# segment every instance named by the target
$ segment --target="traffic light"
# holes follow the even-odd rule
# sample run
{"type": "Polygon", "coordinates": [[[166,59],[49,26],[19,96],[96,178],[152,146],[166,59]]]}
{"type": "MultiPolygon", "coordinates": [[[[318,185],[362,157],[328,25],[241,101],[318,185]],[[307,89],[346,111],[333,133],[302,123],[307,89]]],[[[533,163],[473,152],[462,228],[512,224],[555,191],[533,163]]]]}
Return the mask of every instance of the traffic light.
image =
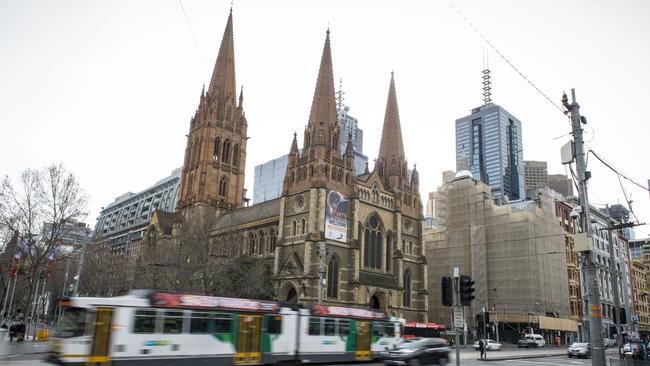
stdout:
{"type": "Polygon", "coordinates": [[[490,314],[488,310],[487,309],[484,313],[484,319],[485,323],[490,323],[490,314]]]}
{"type": "Polygon", "coordinates": [[[473,286],[475,283],[470,276],[462,275],[460,277],[460,301],[462,306],[470,306],[471,302],[475,297],[473,294],[475,290],[473,286]]]}
{"type": "Polygon", "coordinates": [[[441,283],[442,295],[442,302],[443,306],[452,306],[453,304],[453,282],[451,278],[452,277],[444,276],[446,277],[442,277],[441,283]]]}

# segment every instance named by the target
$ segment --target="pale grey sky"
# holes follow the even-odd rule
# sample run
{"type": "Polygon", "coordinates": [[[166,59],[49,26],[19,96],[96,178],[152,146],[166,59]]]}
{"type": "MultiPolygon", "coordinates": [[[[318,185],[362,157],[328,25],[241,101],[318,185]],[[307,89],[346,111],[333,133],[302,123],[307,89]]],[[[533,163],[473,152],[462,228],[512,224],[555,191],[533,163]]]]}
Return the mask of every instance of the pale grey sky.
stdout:
{"type": "MultiPolygon", "coordinates": [[[[89,223],[93,226],[100,209],[127,191],[139,192],[181,165],[190,118],[197,106],[202,85],[209,82],[231,1],[182,0],[198,44],[199,52],[177,0],[135,1],[58,1],[4,0],[0,2],[0,174],[16,177],[22,169],[60,162],[75,173],[91,197],[89,223]]],[[[364,152],[372,160],[377,154],[391,70],[394,70],[406,153],[410,165],[416,162],[421,173],[422,199],[440,184],[442,170],[455,169],[454,121],[481,104],[481,74],[484,50],[489,50],[494,100],[523,121],[524,159],[548,161],[550,173],[566,173],[559,161],[559,147],[569,139],[570,126],[566,118],[508,66],[455,11],[448,1],[349,1],[337,0],[289,1],[239,0],[234,3],[235,54],[238,87],[244,85],[249,132],[246,185],[252,198],[253,166],[289,151],[293,131],[302,131],[308,118],[326,27],[330,26],[335,79],[342,78],[347,102],[364,131],[364,152]]],[[[621,170],[643,184],[650,178],[649,150],[650,123],[644,108],[650,97],[650,22],[650,3],[644,0],[522,1],[453,0],[453,4],[528,78],[558,104],[564,90],[576,89],[582,113],[589,119],[586,138],[590,146],[621,170]]],[[[588,159],[591,172],[590,197],[594,204],[625,202],[616,176],[593,158],[588,159]]],[[[640,221],[650,222],[650,201],[648,192],[623,181],[640,221]]],[[[649,236],[650,227],[640,227],[640,236],[649,236]]]]}

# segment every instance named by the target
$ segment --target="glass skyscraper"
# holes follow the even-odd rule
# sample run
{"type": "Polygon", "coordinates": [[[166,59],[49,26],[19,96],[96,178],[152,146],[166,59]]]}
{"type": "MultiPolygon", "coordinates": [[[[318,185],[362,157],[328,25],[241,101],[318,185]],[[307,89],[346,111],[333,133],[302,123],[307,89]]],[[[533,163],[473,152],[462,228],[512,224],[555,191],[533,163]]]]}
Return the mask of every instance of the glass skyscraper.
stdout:
{"type": "Polygon", "coordinates": [[[521,122],[515,117],[503,108],[493,103],[490,103],[472,110],[471,114],[456,120],[456,153],[457,171],[466,170],[470,171],[473,177],[489,185],[495,198],[510,200],[525,199],[523,155],[522,134],[521,122]]]}

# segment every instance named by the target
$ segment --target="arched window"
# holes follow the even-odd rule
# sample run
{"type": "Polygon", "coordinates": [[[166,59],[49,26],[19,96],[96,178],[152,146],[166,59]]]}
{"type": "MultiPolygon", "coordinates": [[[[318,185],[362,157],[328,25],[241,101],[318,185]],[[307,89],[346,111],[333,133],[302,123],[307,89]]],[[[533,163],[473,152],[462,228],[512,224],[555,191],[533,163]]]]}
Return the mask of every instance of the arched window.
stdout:
{"type": "Polygon", "coordinates": [[[392,254],[393,240],[393,236],[392,232],[388,232],[386,238],[386,243],[385,268],[386,272],[389,272],[393,269],[391,268],[392,262],[392,254]]]}
{"type": "Polygon", "coordinates": [[[336,179],[337,175],[337,170],[334,166],[334,168],[332,168],[331,177],[332,179],[336,179]]]}
{"type": "Polygon", "coordinates": [[[192,154],[192,162],[194,163],[198,160],[199,146],[199,142],[197,138],[194,143],[194,150],[192,154]]]}
{"type": "Polygon", "coordinates": [[[340,183],[342,180],[342,172],[340,169],[337,174],[337,179],[340,183]]]}
{"type": "Polygon", "coordinates": [[[364,237],[364,266],[373,269],[381,270],[382,265],[381,261],[382,255],[382,237],[380,220],[378,216],[373,214],[369,218],[365,226],[364,237]]]}
{"type": "Polygon", "coordinates": [[[224,197],[226,196],[227,188],[227,178],[224,176],[221,177],[218,188],[218,192],[219,196],[224,197]]]}
{"type": "Polygon", "coordinates": [[[307,229],[306,228],[306,222],[304,218],[302,219],[301,220],[301,225],[300,223],[301,229],[301,234],[305,234],[307,229]]]}
{"type": "Polygon", "coordinates": [[[328,265],[327,272],[327,298],[338,298],[339,273],[339,261],[337,256],[333,255],[330,260],[328,265]]]}
{"type": "Polygon", "coordinates": [[[253,255],[255,252],[255,246],[256,238],[255,234],[250,234],[249,239],[249,244],[248,253],[249,255],[253,255]]]}
{"type": "Polygon", "coordinates": [[[294,237],[297,233],[297,224],[295,220],[293,221],[292,222],[292,235],[294,235],[294,237]]]}
{"type": "Polygon", "coordinates": [[[218,161],[219,160],[220,146],[220,139],[218,136],[215,140],[214,144],[213,155],[214,160],[218,161]]]}
{"type": "Polygon", "coordinates": [[[276,242],[276,234],[274,230],[272,229],[269,234],[270,236],[269,240],[270,252],[272,254],[274,253],[276,242]]]}
{"type": "Polygon", "coordinates": [[[239,160],[239,144],[235,144],[233,150],[233,157],[232,159],[233,163],[231,163],[235,166],[238,166],[239,160]]]}
{"type": "Polygon", "coordinates": [[[260,232],[258,235],[259,240],[257,248],[258,250],[258,254],[262,255],[264,253],[265,243],[265,237],[263,232],[260,232]]]}
{"type": "Polygon", "coordinates": [[[345,176],[345,183],[348,184],[350,183],[349,178],[349,174],[346,173],[345,176]]]}
{"type": "Polygon", "coordinates": [[[411,286],[412,278],[410,269],[407,269],[404,274],[404,288],[403,301],[403,305],[406,306],[410,307],[411,305],[411,286]]]}
{"type": "Polygon", "coordinates": [[[226,163],[229,163],[230,161],[230,147],[231,143],[229,139],[227,139],[223,142],[222,153],[222,161],[226,163]]]}
{"type": "Polygon", "coordinates": [[[310,171],[309,175],[312,176],[314,175],[314,170],[313,166],[314,165],[310,166],[310,171]]]}

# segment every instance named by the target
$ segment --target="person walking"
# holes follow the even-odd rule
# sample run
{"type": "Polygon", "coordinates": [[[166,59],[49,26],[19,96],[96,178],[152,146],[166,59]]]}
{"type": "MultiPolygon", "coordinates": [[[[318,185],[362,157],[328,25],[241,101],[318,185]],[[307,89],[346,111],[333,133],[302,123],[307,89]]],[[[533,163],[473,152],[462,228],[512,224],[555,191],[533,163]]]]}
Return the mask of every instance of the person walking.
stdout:
{"type": "Polygon", "coordinates": [[[486,347],[485,343],[483,339],[481,339],[480,338],[479,343],[480,359],[484,359],[486,358],[485,351],[486,347]]]}

